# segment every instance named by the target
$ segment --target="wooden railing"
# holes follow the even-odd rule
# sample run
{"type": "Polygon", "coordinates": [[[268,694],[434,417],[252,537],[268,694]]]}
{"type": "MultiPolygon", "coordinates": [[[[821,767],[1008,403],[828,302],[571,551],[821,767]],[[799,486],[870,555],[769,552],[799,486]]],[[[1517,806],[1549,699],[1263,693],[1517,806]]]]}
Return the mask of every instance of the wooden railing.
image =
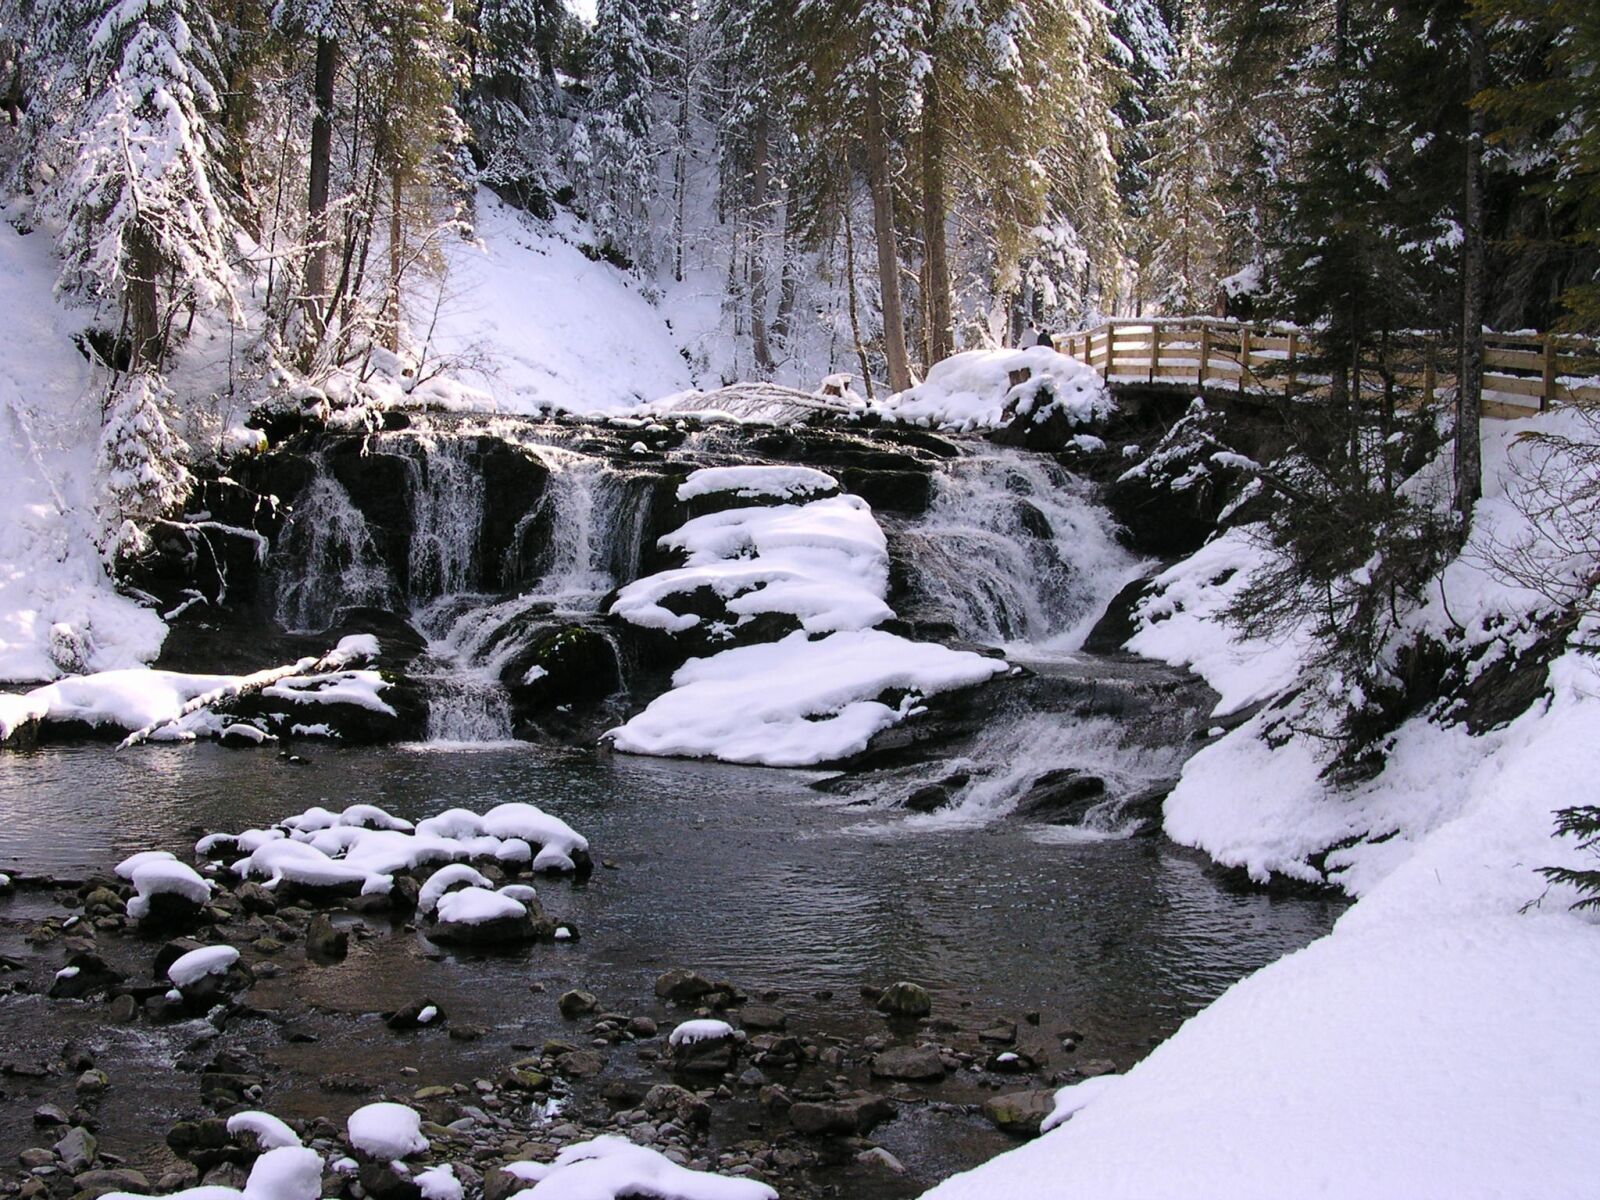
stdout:
{"type": "MultiPolygon", "coordinates": [[[[1262,395],[1313,396],[1326,391],[1327,376],[1317,364],[1315,334],[1288,326],[1247,324],[1215,318],[1115,319],[1097,328],[1061,336],[1057,348],[1099,370],[1107,382],[1262,395]]],[[[1600,404],[1600,345],[1593,339],[1544,333],[1485,334],[1483,412],[1489,416],[1518,418],[1558,403],[1600,404]]],[[[1425,404],[1455,385],[1456,365],[1453,345],[1420,335],[1393,338],[1382,362],[1363,363],[1363,390],[1371,392],[1385,372],[1425,404]]]]}

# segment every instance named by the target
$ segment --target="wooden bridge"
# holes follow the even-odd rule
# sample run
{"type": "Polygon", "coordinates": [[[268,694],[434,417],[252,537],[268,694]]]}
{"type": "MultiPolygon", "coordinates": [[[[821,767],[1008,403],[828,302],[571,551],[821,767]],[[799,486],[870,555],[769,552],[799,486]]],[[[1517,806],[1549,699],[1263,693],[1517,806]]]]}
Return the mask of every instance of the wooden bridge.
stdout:
{"type": "MultiPolygon", "coordinates": [[[[1222,318],[1114,319],[1096,328],[1060,336],[1056,348],[1096,368],[1110,385],[1156,387],[1199,393],[1296,397],[1326,392],[1327,377],[1311,364],[1316,358],[1316,334],[1290,326],[1247,324],[1222,318]]],[[[1510,334],[1485,334],[1483,415],[1508,419],[1527,416],[1559,403],[1600,404],[1600,344],[1590,338],[1542,333],[1510,334]]],[[[1386,369],[1397,384],[1427,404],[1456,384],[1455,346],[1428,336],[1395,338],[1383,363],[1363,363],[1378,379],[1386,369]]],[[[1364,395],[1373,392],[1371,383],[1363,385],[1364,395]]]]}

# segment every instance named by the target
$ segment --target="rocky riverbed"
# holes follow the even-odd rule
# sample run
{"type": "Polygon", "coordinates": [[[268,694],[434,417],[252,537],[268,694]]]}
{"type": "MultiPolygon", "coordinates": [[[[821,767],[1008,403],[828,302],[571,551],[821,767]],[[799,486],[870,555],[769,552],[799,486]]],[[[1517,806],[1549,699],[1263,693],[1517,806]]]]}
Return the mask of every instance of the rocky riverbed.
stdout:
{"type": "MultiPolygon", "coordinates": [[[[294,766],[272,753],[200,745],[111,754],[95,747],[14,755],[0,774],[0,811],[54,811],[46,830],[13,820],[0,847],[14,890],[1,901],[0,1136],[8,1192],[58,1196],[241,1180],[255,1146],[226,1136],[221,1120],[237,1110],[267,1110],[292,1123],[331,1163],[344,1155],[343,1119],[373,1099],[399,1100],[421,1112],[432,1147],[421,1163],[452,1161],[471,1194],[504,1195],[502,1166],[612,1131],[694,1166],[767,1178],[785,1196],[905,1197],[1026,1137],[1055,1085],[1129,1065],[1232,979],[1327,928],[1332,905],[1227,892],[1194,859],[1149,839],[1045,845],[1020,828],[895,834],[864,825],[862,811],[807,788],[817,776],[504,750],[448,754],[349,749],[294,766]],[[443,811],[451,798],[508,800],[532,789],[592,838],[593,877],[535,880],[544,912],[578,936],[494,951],[436,944],[399,878],[392,898],[309,904],[218,873],[218,889],[186,928],[143,928],[126,914],[132,888],[109,869],[131,851],[164,847],[187,859],[199,834],[268,823],[326,797],[368,798],[415,819],[443,811]],[[240,961],[178,1001],[161,972],[190,943],[234,945],[240,961]],[[735,1037],[673,1052],[667,1035],[697,1017],[729,1022],[735,1037]],[[88,785],[90,755],[105,773],[88,785]]],[[[325,1194],[409,1196],[404,1179],[331,1176],[325,1194]]],[[[521,868],[477,864],[493,884],[529,882],[521,868]]]]}

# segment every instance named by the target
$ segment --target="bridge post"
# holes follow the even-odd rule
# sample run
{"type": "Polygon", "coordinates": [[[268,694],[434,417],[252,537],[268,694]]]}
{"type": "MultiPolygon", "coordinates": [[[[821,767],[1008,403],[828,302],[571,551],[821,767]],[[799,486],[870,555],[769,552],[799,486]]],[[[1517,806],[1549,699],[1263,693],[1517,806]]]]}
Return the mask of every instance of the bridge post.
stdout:
{"type": "Polygon", "coordinates": [[[1435,339],[1430,335],[1423,340],[1424,368],[1424,402],[1430,407],[1434,402],[1436,386],[1436,361],[1435,339]]]}
{"type": "Polygon", "coordinates": [[[1155,383],[1159,373],[1161,338],[1162,327],[1152,320],[1151,328],[1151,343],[1149,377],[1150,383],[1155,383]]]}
{"type": "Polygon", "coordinates": [[[1296,378],[1298,343],[1297,330],[1291,329],[1287,336],[1287,365],[1285,381],[1285,397],[1292,398],[1295,386],[1296,378]]]}
{"type": "Polygon", "coordinates": [[[1555,397],[1556,391],[1556,370],[1557,362],[1555,336],[1547,332],[1541,338],[1543,345],[1543,376],[1539,407],[1539,411],[1545,412],[1555,397]]]}
{"type": "Polygon", "coordinates": [[[1207,377],[1210,351],[1211,347],[1211,333],[1209,325],[1202,323],[1201,330],[1198,375],[1197,386],[1203,392],[1207,377]]]}
{"type": "Polygon", "coordinates": [[[1239,390],[1242,394],[1246,387],[1247,379],[1254,377],[1251,368],[1251,335],[1249,326],[1241,326],[1239,335],[1240,341],[1240,367],[1239,390]]]}

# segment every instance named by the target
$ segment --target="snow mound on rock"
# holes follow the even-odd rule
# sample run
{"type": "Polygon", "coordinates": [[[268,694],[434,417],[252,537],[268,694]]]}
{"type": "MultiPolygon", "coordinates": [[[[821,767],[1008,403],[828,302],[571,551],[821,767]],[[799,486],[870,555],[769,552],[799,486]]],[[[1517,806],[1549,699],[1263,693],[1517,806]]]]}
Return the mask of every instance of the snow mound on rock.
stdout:
{"type": "Polygon", "coordinates": [[[975,350],[959,353],[934,365],[922,383],[870,406],[885,419],[957,431],[1003,427],[1014,415],[1032,416],[1038,422],[1059,411],[1071,424],[1084,424],[1110,414],[1115,404],[1101,377],[1088,365],[1045,346],[1022,349],[975,350]],[[1026,371],[1028,378],[1014,385],[1011,375],[1026,371]]]}
{"type": "Polygon", "coordinates": [[[190,987],[208,975],[225,974],[240,958],[239,950],[230,946],[208,946],[185,953],[175,960],[168,969],[168,977],[179,989],[190,987]]]}
{"type": "Polygon", "coordinates": [[[864,751],[873,735],[900,722],[927,696],[984,682],[1008,669],[1004,662],[934,644],[916,643],[882,630],[839,632],[812,642],[800,631],[777,642],[732,649],[708,658],[692,659],[673,675],[673,689],[654,700],[644,711],[608,734],[618,750],[642,754],[717,758],[725,761],[776,766],[807,766],[841,759],[864,751]],[[896,691],[903,695],[895,705],[879,698],[896,691]]]}
{"type": "Polygon", "coordinates": [[[777,1191],[755,1180],[732,1178],[694,1171],[678,1165],[653,1149],[636,1145],[619,1136],[607,1135],[567,1147],[554,1161],[550,1169],[533,1187],[517,1193],[512,1200],[622,1200],[647,1196],[653,1200],[779,1200],[777,1191]]]}
{"type": "Polygon", "coordinates": [[[347,1120],[347,1140],[351,1147],[378,1161],[389,1161],[403,1158],[428,1150],[429,1140],[420,1133],[421,1116],[407,1106],[390,1102],[378,1102],[359,1108],[347,1120]]]}

